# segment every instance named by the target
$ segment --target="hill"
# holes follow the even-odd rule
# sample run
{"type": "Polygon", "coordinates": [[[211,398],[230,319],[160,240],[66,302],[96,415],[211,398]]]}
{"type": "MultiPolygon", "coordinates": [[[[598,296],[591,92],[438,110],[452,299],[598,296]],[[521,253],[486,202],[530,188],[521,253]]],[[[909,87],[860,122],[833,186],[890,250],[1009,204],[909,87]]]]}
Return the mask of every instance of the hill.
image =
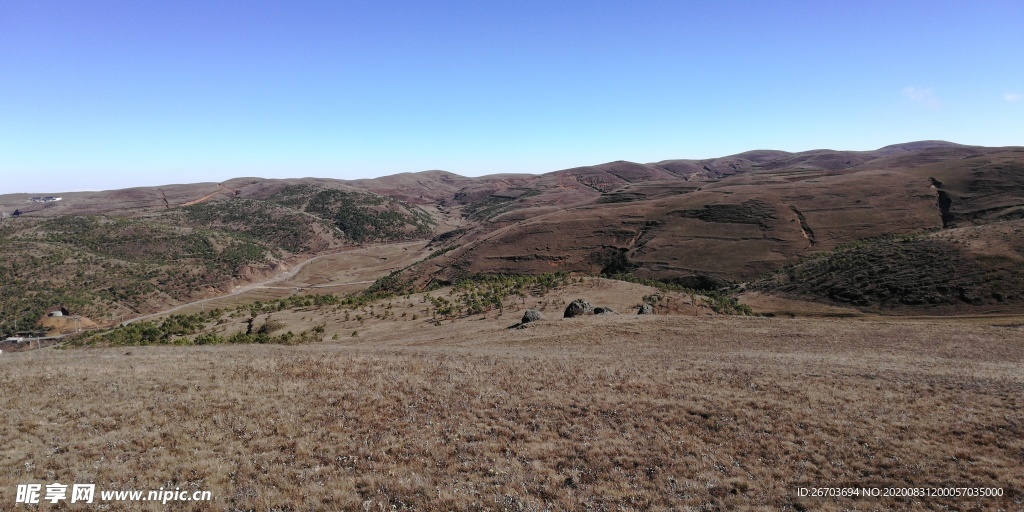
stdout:
{"type": "MultiPolygon", "coordinates": [[[[553,173],[519,185],[537,193],[515,197],[497,193],[462,207],[468,218],[477,218],[480,204],[493,206],[476,227],[438,244],[448,252],[407,272],[408,280],[418,283],[447,282],[478,273],[533,273],[563,270],[595,275],[622,273],[665,281],[736,283],[753,280],[802,258],[829,252],[846,243],[891,235],[925,234],[961,226],[979,226],[1020,217],[1024,203],[1024,151],[1019,148],[980,148],[940,142],[924,142],[891,146],[870,152],[813,151],[798,154],[760,151],[707,161],[669,161],[643,165],[620,162],[553,173]]],[[[1012,229],[1000,231],[1013,245],[1022,237],[1012,229]]],[[[1014,297],[1003,306],[1019,308],[1022,302],[1014,297]]]]}
{"type": "Polygon", "coordinates": [[[47,307],[62,304],[105,325],[126,317],[153,312],[196,299],[226,293],[238,285],[273,274],[305,258],[355,244],[400,241],[429,236],[437,221],[422,209],[397,200],[367,192],[308,183],[275,183],[268,187],[258,180],[249,180],[241,187],[216,186],[233,192],[208,194],[208,185],[173,187],[181,194],[160,194],[158,188],[71,195],[56,208],[47,204],[0,223],[0,304],[5,314],[0,319],[0,332],[15,332],[15,324],[29,326],[47,307]],[[201,196],[171,207],[168,200],[186,200],[185,190],[201,196]]]}
{"type": "Polygon", "coordinates": [[[1024,221],[1016,220],[979,226],[963,227],[920,235],[890,236],[845,244],[833,251],[809,257],[750,284],[750,289],[794,298],[849,305],[872,311],[937,315],[961,313],[968,308],[974,313],[998,313],[1019,312],[1024,293],[1024,221]]]}
{"type": "Polygon", "coordinates": [[[236,178],[225,182],[61,194],[61,202],[30,202],[27,195],[0,195],[0,266],[4,329],[10,331],[13,320],[33,321],[43,309],[62,302],[96,319],[150,312],[201,297],[215,295],[236,284],[270,275],[300,260],[344,247],[412,240],[431,240],[423,261],[401,269],[387,282],[402,289],[421,290],[481,275],[535,275],[558,271],[648,279],[705,290],[749,283],[764,293],[872,310],[934,309],[942,303],[943,311],[1021,311],[1024,299],[990,282],[1015,283],[1021,233],[1011,223],[1024,217],[1024,148],[990,148],[924,140],[867,151],[816,150],[796,153],[760,149],[720,158],[636,163],[621,161],[562,170],[540,175],[510,174],[469,178],[442,171],[408,173],[368,180],[236,178]],[[882,279],[885,269],[906,267],[908,280],[935,283],[927,291],[897,286],[885,296],[841,281],[839,275],[867,281],[882,279]],[[958,229],[981,241],[965,247],[950,241],[958,229]],[[844,261],[874,261],[867,269],[845,271],[844,261]],[[913,277],[919,268],[943,268],[928,279],[913,277]],[[778,277],[799,264],[798,283],[778,277]],[[896,246],[886,240],[911,234],[915,242],[896,246]]]}

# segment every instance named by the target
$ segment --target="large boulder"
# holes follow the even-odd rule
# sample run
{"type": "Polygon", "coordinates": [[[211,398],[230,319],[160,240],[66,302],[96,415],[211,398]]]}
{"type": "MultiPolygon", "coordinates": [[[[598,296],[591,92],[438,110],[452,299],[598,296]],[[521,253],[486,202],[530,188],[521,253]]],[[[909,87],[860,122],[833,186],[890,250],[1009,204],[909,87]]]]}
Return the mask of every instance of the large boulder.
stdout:
{"type": "Polygon", "coordinates": [[[589,302],[583,299],[578,299],[571,302],[564,312],[564,318],[570,318],[582,315],[584,315],[593,311],[593,309],[589,302]]]}
{"type": "Polygon", "coordinates": [[[544,318],[541,312],[537,310],[533,309],[529,309],[525,311],[525,312],[520,323],[524,324],[541,320],[545,319],[544,318]]]}
{"type": "Polygon", "coordinates": [[[654,314],[654,310],[652,305],[650,304],[643,304],[639,309],[637,313],[638,315],[649,314],[654,314]]]}

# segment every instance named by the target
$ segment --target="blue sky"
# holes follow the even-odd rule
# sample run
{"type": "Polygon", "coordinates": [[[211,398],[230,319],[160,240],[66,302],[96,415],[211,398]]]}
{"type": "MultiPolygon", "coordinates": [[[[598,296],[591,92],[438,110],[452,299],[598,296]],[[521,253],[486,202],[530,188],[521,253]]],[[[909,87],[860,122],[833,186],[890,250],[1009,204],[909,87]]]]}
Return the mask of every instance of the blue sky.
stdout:
{"type": "Polygon", "coordinates": [[[677,158],[707,158],[756,149],[806,150],[820,148],[864,150],[900,142],[934,139],[989,146],[1024,145],[1024,2],[637,1],[410,2],[406,1],[94,1],[0,0],[0,193],[39,193],[223,180],[238,176],[359,178],[436,168],[470,176],[514,171],[536,173],[621,159],[646,162],[677,158]]]}

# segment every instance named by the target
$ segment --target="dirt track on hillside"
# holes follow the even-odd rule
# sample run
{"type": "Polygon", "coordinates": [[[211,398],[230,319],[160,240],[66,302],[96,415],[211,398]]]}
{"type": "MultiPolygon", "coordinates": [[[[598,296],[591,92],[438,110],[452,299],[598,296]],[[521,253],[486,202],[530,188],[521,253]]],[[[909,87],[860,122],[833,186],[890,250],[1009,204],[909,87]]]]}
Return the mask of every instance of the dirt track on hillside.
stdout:
{"type": "Polygon", "coordinates": [[[302,292],[325,293],[342,290],[354,291],[357,287],[373,283],[375,279],[394,269],[395,264],[405,265],[426,255],[420,250],[425,244],[424,240],[366,247],[353,248],[312,257],[264,281],[243,285],[226,294],[193,301],[124,321],[123,325],[156,318],[176,313],[202,309],[206,307],[227,307],[251,301],[282,297],[302,292]],[[331,266],[311,272],[306,276],[299,275],[323,262],[349,260],[348,265],[331,266]],[[404,259],[390,261],[384,254],[394,254],[396,248],[409,253],[404,259]],[[262,290],[269,292],[256,297],[244,296],[262,290]],[[318,284],[309,281],[323,281],[318,284]]]}

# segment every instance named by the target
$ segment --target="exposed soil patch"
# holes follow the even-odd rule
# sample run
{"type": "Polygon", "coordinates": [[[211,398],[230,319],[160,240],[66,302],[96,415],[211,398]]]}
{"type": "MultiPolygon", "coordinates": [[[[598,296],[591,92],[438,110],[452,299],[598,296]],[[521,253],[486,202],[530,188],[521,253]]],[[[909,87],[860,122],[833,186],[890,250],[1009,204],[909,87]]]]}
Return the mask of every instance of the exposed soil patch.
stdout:
{"type": "Polygon", "coordinates": [[[813,247],[817,242],[813,231],[809,226],[803,213],[794,206],[790,206],[790,209],[795,213],[800,224],[801,231],[803,235],[809,242],[813,247]]]}

